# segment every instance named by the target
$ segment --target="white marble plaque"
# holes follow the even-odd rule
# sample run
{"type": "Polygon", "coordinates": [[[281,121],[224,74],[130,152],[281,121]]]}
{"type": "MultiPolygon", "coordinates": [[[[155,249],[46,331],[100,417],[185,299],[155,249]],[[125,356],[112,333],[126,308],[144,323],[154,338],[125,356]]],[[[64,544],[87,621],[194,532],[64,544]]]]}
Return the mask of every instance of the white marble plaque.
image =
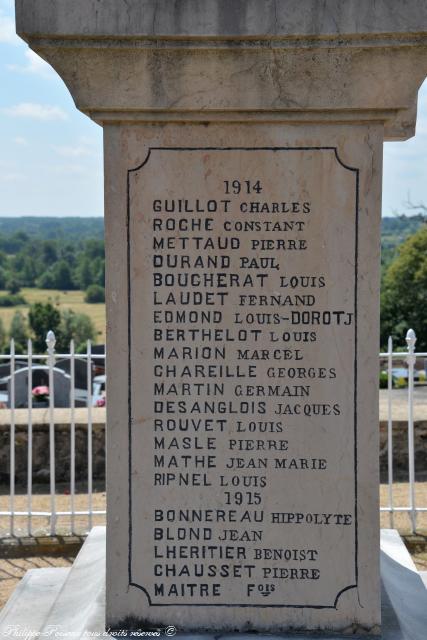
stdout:
{"type": "Polygon", "coordinates": [[[141,166],[128,171],[129,453],[129,584],[141,591],[146,619],[150,619],[150,607],[222,607],[335,609],[343,593],[358,588],[357,438],[357,358],[358,170],[343,163],[334,147],[287,148],[152,148],[141,166]]]}

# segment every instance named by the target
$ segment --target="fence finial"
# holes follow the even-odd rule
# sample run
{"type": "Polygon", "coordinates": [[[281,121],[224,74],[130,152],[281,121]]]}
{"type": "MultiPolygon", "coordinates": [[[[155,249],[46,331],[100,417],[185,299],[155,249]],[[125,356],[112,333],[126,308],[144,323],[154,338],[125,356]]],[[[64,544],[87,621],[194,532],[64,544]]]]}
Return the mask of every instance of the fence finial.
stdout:
{"type": "Polygon", "coordinates": [[[54,333],[51,329],[50,331],[48,331],[46,339],[47,349],[49,353],[53,352],[56,342],[56,338],[54,333]]]}
{"type": "Polygon", "coordinates": [[[417,338],[414,330],[413,329],[409,329],[407,332],[406,337],[406,341],[409,349],[412,347],[414,347],[417,340],[417,338]]]}
{"type": "Polygon", "coordinates": [[[417,340],[415,332],[413,329],[408,329],[406,336],[406,341],[408,350],[408,354],[406,358],[407,364],[410,366],[414,366],[416,362],[416,357],[414,354],[416,340],[417,340]]]}
{"type": "Polygon", "coordinates": [[[55,351],[56,338],[54,332],[50,330],[47,334],[46,341],[48,356],[47,362],[48,366],[53,367],[55,363],[55,359],[54,355],[55,351]]]}

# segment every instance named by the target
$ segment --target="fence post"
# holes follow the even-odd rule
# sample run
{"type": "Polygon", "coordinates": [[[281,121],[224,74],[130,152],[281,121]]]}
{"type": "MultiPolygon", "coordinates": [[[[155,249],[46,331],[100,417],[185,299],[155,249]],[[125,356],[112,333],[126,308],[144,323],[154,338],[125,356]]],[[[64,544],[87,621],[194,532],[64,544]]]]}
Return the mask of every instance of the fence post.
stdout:
{"type": "Polygon", "coordinates": [[[10,523],[10,532],[11,536],[15,536],[15,342],[13,338],[10,341],[10,397],[9,401],[11,413],[10,438],[10,510],[11,514],[10,523]]]}
{"type": "Polygon", "coordinates": [[[32,373],[33,359],[32,342],[30,338],[27,343],[28,355],[28,384],[27,393],[28,415],[28,438],[27,461],[27,496],[28,518],[28,535],[32,536],[32,476],[33,470],[32,466],[33,446],[33,435],[32,412],[32,404],[33,400],[32,395],[32,384],[33,380],[32,373]]]}
{"type": "Polygon", "coordinates": [[[88,473],[88,529],[91,530],[93,521],[93,469],[92,467],[93,463],[92,440],[93,436],[92,421],[92,349],[91,340],[87,340],[87,350],[86,354],[87,358],[87,410],[88,416],[87,439],[87,451],[88,473]]]}
{"type": "Polygon", "coordinates": [[[391,336],[388,339],[388,433],[387,437],[388,441],[387,447],[388,451],[388,493],[390,512],[389,516],[391,528],[394,528],[394,516],[393,493],[393,444],[392,421],[392,391],[393,381],[392,376],[393,354],[393,340],[391,336]]]}
{"type": "Polygon", "coordinates": [[[47,363],[49,370],[49,441],[50,463],[50,492],[51,514],[50,525],[51,535],[55,535],[56,529],[56,514],[55,493],[56,489],[55,472],[55,439],[54,416],[54,380],[55,350],[56,339],[53,331],[49,331],[46,338],[47,350],[48,354],[47,363]]]}
{"type": "Polygon", "coordinates": [[[71,339],[70,344],[70,376],[71,380],[70,393],[70,417],[71,421],[70,430],[70,496],[71,518],[71,532],[75,534],[75,346],[74,339],[71,339]]]}
{"type": "Polygon", "coordinates": [[[416,361],[415,350],[415,344],[417,339],[414,330],[409,329],[406,335],[406,340],[408,351],[406,359],[408,366],[408,450],[409,472],[409,500],[411,527],[412,534],[416,532],[416,516],[417,516],[415,504],[415,459],[414,436],[414,420],[413,413],[414,391],[414,369],[416,361]]]}

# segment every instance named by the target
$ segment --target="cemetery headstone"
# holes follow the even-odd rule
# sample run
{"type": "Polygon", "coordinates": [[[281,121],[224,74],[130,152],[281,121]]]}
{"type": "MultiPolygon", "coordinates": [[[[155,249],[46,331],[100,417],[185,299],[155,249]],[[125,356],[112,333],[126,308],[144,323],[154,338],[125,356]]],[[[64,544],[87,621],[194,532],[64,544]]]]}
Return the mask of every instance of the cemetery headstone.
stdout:
{"type": "MultiPolygon", "coordinates": [[[[54,396],[54,406],[58,408],[70,407],[70,377],[61,370],[55,367],[53,370],[54,396]]],[[[14,375],[15,395],[15,408],[28,408],[28,386],[29,382],[28,367],[17,370],[14,375]]],[[[32,389],[39,387],[45,387],[49,389],[49,372],[48,367],[36,367],[32,368],[32,376],[31,385],[32,389]]],[[[8,407],[11,407],[12,399],[12,391],[11,378],[9,378],[7,387],[8,391],[8,407]]],[[[33,407],[37,404],[36,396],[33,400],[33,407]]],[[[48,404],[48,397],[45,402],[48,404]]]]}
{"type": "MultiPolygon", "coordinates": [[[[87,390],[87,382],[88,378],[87,373],[87,361],[76,357],[74,360],[74,385],[76,389],[83,390],[87,390]]],[[[70,375],[71,367],[71,362],[70,357],[62,360],[58,360],[54,366],[59,369],[70,375]]]]}

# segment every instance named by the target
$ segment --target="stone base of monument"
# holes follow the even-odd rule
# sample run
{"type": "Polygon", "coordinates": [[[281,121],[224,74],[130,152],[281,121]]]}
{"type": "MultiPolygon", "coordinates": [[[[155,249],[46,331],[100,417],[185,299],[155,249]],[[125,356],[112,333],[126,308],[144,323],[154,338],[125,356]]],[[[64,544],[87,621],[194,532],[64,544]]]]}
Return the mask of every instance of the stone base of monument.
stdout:
{"type": "MultiPolygon", "coordinates": [[[[28,571],[0,614],[0,637],[39,637],[43,635],[51,637],[71,638],[110,636],[115,636],[104,631],[105,605],[105,527],[94,527],[71,568],[39,569],[28,571]]],[[[427,632],[427,572],[418,572],[404,544],[396,530],[381,530],[382,619],[382,640],[425,640],[427,632]]],[[[343,636],[339,634],[322,634],[321,638],[338,640],[343,636]]],[[[214,637],[209,635],[182,635],[196,639],[214,637]]],[[[301,639],[301,635],[287,634],[287,638],[301,639]]],[[[306,638],[320,638],[315,634],[306,634],[306,638]]],[[[121,631],[119,637],[128,637],[121,631]]],[[[253,639],[253,633],[246,638],[253,639]]]]}

